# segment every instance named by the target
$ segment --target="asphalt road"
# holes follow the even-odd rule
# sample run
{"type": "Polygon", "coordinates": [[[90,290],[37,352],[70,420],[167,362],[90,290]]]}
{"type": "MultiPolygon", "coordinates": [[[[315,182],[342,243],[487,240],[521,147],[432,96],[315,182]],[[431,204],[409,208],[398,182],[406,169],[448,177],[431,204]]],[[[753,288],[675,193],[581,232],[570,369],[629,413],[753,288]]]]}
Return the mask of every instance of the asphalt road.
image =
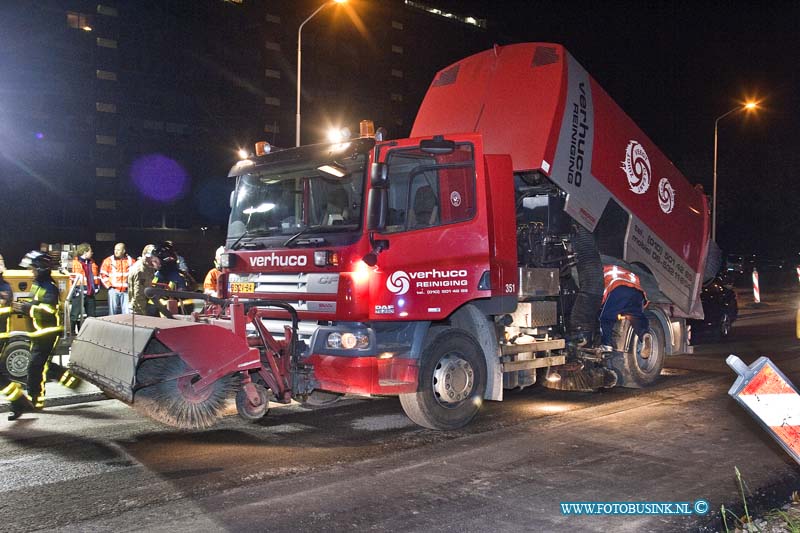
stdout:
{"type": "Polygon", "coordinates": [[[714,526],[720,505],[740,502],[733,467],[738,467],[749,487],[748,505],[770,507],[800,486],[800,467],[726,394],[735,377],[723,361],[732,352],[748,362],[768,354],[795,383],[800,383],[800,342],[795,337],[794,295],[760,309],[745,310],[729,343],[698,345],[695,355],[672,357],[659,385],[645,390],[616,389],[600,394],[563,393],[536,387],[511,393],[503,403],[487,403],[473,424],[461,431],[435,432],[418,428],[405,418],[396,399],[347,400],[322,409],[282,408],[255,425],[230,415],[210,431],[178,432],[150,421],[123,404],[112,400],[50,409],[13,423],[0,420],[0,531],[38,530],[89,531],[323,531],[358,530],[393,531],[675,531],[714,526]],[[691,502],[706,499],[712,507],[707,515],[601,516],[569,516],[561,514],[560,502],[691,502]]]}

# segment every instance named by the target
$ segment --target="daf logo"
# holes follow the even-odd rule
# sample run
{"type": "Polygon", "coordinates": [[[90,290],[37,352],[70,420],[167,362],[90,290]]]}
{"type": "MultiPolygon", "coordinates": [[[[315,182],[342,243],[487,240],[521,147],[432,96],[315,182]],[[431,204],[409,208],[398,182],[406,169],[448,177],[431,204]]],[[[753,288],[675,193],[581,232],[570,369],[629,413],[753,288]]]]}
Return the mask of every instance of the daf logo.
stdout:
{"type": "Polygon", "coordinates": [[[338,279],[337,276],[320,276],[317,280],[319,284],[323,285],[330,284],[334,284],[338,283],[338,279]]]}

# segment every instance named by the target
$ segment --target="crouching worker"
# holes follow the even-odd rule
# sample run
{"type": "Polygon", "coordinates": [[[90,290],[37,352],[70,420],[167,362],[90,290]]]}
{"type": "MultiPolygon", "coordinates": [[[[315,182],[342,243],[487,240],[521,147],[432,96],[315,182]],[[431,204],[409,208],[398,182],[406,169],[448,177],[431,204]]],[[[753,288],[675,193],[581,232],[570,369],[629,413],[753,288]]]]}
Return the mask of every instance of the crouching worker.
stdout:
{"type": "MultiPolygon", "coordinates": [[[[35,330],[30,334],[31,342],[31,361],[29,366],[27,387],[28,397],[34,408],[39,409],[44,408],[45,392],[45,382],[48,376],[56,379],[63,385],[73,388],[78,386],[80,380],[65,368],[50,361],[53,350],[62,332],[59,304],[59,291],[51,276],[53,261],[49,255],[34,250],[27,254],[20,263],[21,267],[31,269],[35,278],[30,291],[30,300],[14,302],[12,306],[14,311],[30,316],[35,330]]],[[[19,417],[20,412],[15,416],[12,420],[19,417]]]]}
{"type": "Polygon", "coordinates": [[[644,312],[647,302],[645,293],[641,286],[640,277],[628,270],[615,265],[605,265],[604,270],[604,280],[605,288],[600,316],[601,332],[602,337],[600,350],[604,352],[610,352],[614,350],[612,342],[612,332],[620,314],[627,316],[639,340],[637,350],[644,358],[650,354],[642,353],[644,335],[649,331],[649,322],[644,312]]]}

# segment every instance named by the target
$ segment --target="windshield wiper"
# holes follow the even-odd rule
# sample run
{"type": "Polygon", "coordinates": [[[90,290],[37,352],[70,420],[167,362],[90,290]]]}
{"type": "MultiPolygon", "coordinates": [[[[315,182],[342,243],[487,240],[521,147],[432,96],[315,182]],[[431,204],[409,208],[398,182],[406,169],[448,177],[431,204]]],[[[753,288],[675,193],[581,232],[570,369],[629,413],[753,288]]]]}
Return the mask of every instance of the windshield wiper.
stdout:
{"type": "Polygon", "coordinates": [[[232,250],[236,250],[238,245],[240,241],[246,237],[250,238],[271,233],[271,230],[248,230],[246,229],[230,247],[232,250]]]}
{"type": "MultiPolygon", "coordinates": [[[[283,244],[284,248],[293,244],[300,237],[309,233],[313,233],[317,232],[322,233],[329,233],[347,231],[357,227],[353,224],[345,224],[341,225],[335,225],[331,226],[325,225],[314,225],[305,227],[287,239],[283,244]]],[[[319,244],[325,243],[325,239],[320,239],[319,244]]]]}

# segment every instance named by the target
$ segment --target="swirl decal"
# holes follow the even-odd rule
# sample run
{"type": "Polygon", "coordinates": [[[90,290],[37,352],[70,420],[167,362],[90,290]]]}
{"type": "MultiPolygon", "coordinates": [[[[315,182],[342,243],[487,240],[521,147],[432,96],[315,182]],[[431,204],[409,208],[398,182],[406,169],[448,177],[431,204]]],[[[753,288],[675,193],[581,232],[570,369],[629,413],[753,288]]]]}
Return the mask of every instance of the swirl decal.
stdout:
{"type": "Polygon", "coordinates": [[[408,274],[403,271],[396,271],[387,279],[386,284],[387,289],[394,294],[399,295],[405,294],[410,289],[410,280],[408,274]]]}
{"type": "Polygon", "coordinates": [[[675,202],[675,195],[674,190],[667,178],[663,178],[659,181],[658,190],[658,194],[659,204],[663,212],[668,214],[673,210],[675,202]]]}
{"type": "Polygon", "coordinates": [[[644,194],[649,188],[651,180],[651,167],[649,159],[643,146],[635,140],[630,140],[626,150],[625,160],[622,163],[622,168],[627,177],[630,188],[630,190],[637,194],[644,194]]]}

